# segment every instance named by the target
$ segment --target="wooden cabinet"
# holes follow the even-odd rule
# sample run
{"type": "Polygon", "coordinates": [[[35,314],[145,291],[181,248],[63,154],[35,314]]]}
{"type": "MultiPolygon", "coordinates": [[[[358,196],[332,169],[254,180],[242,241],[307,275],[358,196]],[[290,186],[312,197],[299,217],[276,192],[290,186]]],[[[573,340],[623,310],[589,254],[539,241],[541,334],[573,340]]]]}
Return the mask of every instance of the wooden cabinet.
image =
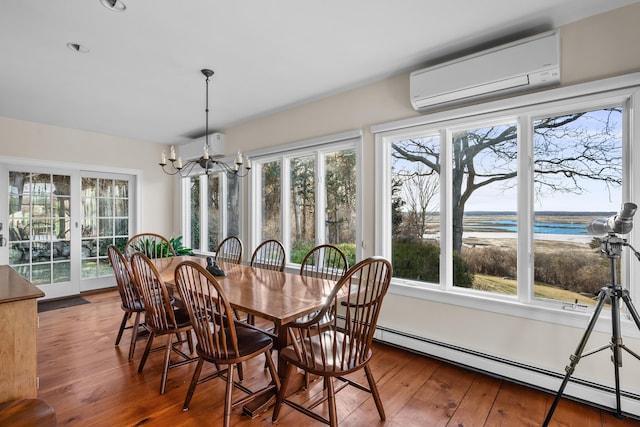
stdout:
{"type": "Polygon", "coordinates": [[[0,403],[21,399],[37,397],[37,366],[36,333],[38,319],[37,314],[37,298],[44,296],[43,292],[22,277],[9,266],[0,266],[0,403]]]}

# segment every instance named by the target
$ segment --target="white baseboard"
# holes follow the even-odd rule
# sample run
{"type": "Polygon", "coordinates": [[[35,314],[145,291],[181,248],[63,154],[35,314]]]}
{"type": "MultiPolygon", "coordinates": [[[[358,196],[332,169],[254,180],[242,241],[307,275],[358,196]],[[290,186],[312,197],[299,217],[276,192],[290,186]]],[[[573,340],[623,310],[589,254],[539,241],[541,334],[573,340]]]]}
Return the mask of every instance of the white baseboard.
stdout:
{"type": "MultiPolygon", "coordinates": [[[[376,340],[436,358],[482,372],[546,391],[555,396],[564,378],[564,372],[561,374],[548,371],[458,347],[401,332],[379,327],[375,335],[376,340]]],[[[571,379],[568,383],[562,397],[572,398],[599,407],[607,408],[614,412],[616,411],[616,396],[615,389],[581,380],[571,379]]],[[[631,416],[635,418],[640,417],[640,396],[622,391],[620,392],[622,415],[631,416]]]]}

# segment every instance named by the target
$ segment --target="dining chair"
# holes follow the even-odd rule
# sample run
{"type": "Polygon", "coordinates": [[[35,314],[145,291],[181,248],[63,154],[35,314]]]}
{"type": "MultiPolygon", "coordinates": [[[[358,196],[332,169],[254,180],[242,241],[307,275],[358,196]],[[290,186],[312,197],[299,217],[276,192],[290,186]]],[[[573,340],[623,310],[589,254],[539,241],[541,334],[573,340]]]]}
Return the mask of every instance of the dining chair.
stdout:
{"type": "Polygon", "coordinates": [[[253,252],[250,264],[253,267],[257,267],[277,271],[284,271],[285,267],[285,250],[281,242],[274,239],[270,239],[262,242],[253,252]]]}
{"type": "Polygon", "coordinates": [[[191,334],[192,327],[187,310],[176,306],[172,301],[166,286],[159,273],[148,257],[142,252],[135,252],[132,256],[131,263],[136,285],[144,303],[147,327],[149,334],[144,352],[137,371],[142,372],[152,346],[155,337],[161,335],[167,335],[165,349],[163,369],[160,387],[160,395],[165,393],[168,372],[170,368],[177,367],[196,360],[196,358],[191,358],[180,349],[184,341],[180,334],[185,333],[190,353],[193,353],[193,344],[191,334]],[[178,354],[182,360],[171,362],[171,350],[178,354]],[[172,342],[175,336],[176,342],[172,342]]]}
{"type": "Polygon", "coordinates": [[[152,259],[176,256],[175,250],[169,240],[164,236],[154,233],[142,233],[133,236],[128,241],[125,247],[125,254],[130,259],[135,252],[143,252],[147,257],[152,259]]]}
{"type": "Polygon", "coordinates": [[[286,368],[273,412],[272,421],[277,421],[283,402],[308,416],[331,426],[337,426],[337,419],[335,393],[349,384],[372,395],[381,420],[385,420],[385,413],[369,363],[372,356],[371,345],[383,299],[389,287],[392,269],[389,261],[381,257],[371,257],[358,263],[346,272],[328,296],[325,304],[315,317],[305,322],[294,322],[287,327],[292,344],[281,351],[279,356],[285,362],[286,368]],[[297,368],[323,378],[325,388],[318,399],[310,404],[295,400],[295,395],[287,396],[287,388],[297,368]],[[320,329],[319,324],[323,319],[325,314],[332,306],[339,307],[339,316],[334,316],[331,326],[320,329]],[[368,387],[343,376],[363,369],[368,383],[368,387]],[[324,401],[328,401],[329,419],[312,410],[324,401]],[[334,378],[343,382],[337,390],[334,385],[334,378]]]}
{"type": "Polygon", "coordinates": [[[301,264],[300,271],[300,275],[322,278],[333,280],[339,280],[349,268],[346,256],[339,248],[334,245],[328,244],[323,244],[315,247],[306,254],[301,264]]]}
{"type": "MultiPolygon", "coordinates": [[[[305,276],[314,277],[338,281],[345,273],[348,269],[348,261],[345,255],[339,248],[334,245],[328,244],[323,244],[315,247],[306,254],[301,264],[300,271],[300,275],[305,276]]],[[[328,311],[325,312],[324,318],[319,320],[318,324],[320,328],[330,324],[335,315],[335,307],[331,307],[328,311]]],[[[296,320],[299,322],[303,322],[315,316],[316,311],[296,320]]],[[[309,388],[310,378],[308,372],[304,372],[304,379],[305,388],[309,388]]]]}
{"type": "Polygon", "coordinates": [[[110,245],[107,250],[109,260],[113,270],[117,286],[121,299],[121,307],[124,313],[116,339],[115,345],[118,346],[125,329],[131,329],[132,331],[129,349],[128,360],[132,362],[139,331],[141,326],[146,327],[145,323],[140,322],[141,314],[145,312],[143,302],[134,283],[134,277],[127,260],[116,246],[110,245]],[[133,314],[135,314],[134,323],[131,327],[126,325],[133,314]]]}
{"type": "MultiPolygon", "coordinates": [[[[285,268],[285,249],[281,242],[275,239],[268,239],[259,244],[254,251],[251,259],[250,266],[275,271],[283,272],[285,268]]],[[[254,325],[255,321],[253,315],[249,314],[247,317],[247,323],[254,325]]]]}
{"type": "Polygon", "coordinates": [[[242,260],[243,249],[243,245],[240,239],[236,236],[230,236],[221,241],[216,250],[215,257],[215,261],[222,261],[236,264],[240,264],[242,260]]]}
{"type": "Polygon", "coordinates": [[[216,279],[202,266],[192,261],[185,261],[178,265],[175,272],[175,282],[182,300],[189,314],[197,340],[196,351],[198,355],[198,361],[182,409],[187,411],[197,385],[214,378],[220,377],[226,380],[224,415],[224,427],[229,426],[232,409],[265,394],[279,389],[280,383],[271,355],[273,344],[272,338],[260,331],[235,322],[229,301],[216,279]],[[258,390],[253,391],[234,380],[234,367],[261,355],[265,356],[271,379],[268,385],[258,390]],[[205,361],[216,365],[216,372],[201,379],[200,374],[205,361]],[[232,395],[234,388],[242,391],[248,395],[233,402],[232,395]],[[219,369],[225,365],[227,369],[219,369]]]}

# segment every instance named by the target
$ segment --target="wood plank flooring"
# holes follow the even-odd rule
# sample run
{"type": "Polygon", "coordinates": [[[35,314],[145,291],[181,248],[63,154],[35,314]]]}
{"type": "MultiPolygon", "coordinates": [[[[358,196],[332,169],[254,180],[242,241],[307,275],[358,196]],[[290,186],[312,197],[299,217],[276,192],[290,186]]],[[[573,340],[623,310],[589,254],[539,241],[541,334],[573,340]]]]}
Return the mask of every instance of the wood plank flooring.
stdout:
{"type": "MultiPolygon", "coordinates": [[[[224,381],[217,379],[198,385],[188,412],[182,412],[182,405],[195,364],[190,364],[170,370],[166,395],[158,395],[163,353],[152,353],[142,374],[137,373],[138,362],[144,349],[144,341],[138,341],[133,363],[127,362],[129,331],[125,332],[120,347],[113,346],[122,313],[117,291],[110,291],[84,296],[92,303],[41,313],[38,334],[38,364],[40,383],[39,396],[55,408],[60,426],[222,426],[224,390],[224,381]]],[[[541,426],[553,399],[552,395],[480,374],[436,360],[378,343],[375,347],[372,365],[386,413],[386,421],[380,421],[373,401],[367,393],[348,387],[338,393],[337,401],[340,426],[389,426],[396,427],[429,426],[467,427],[478,426],[541,426]]],[[[640,421],[629,418],[619,419],[608,412],[563,399],[555,412],[551,426],[598,426],[615,427],[640,425],[640,421]]],[[[317,426],[322,424],[284,406],[277,426],[317,426]]],[[[257,359],[245,366],[245,386],[266,384],[268,376],[263,368],[263,359],[257,359]]],[[[232,415],[232,426],[271,426],[271,409],[252,420],[237,408],[232,415]]],[[[296,398],[304,401],[321,391],[321,383],[315,380],[309,390],[299,392],[296,398]]],[[[326,413],[326,407],[320,406],[316,410],[326,413]]]]}

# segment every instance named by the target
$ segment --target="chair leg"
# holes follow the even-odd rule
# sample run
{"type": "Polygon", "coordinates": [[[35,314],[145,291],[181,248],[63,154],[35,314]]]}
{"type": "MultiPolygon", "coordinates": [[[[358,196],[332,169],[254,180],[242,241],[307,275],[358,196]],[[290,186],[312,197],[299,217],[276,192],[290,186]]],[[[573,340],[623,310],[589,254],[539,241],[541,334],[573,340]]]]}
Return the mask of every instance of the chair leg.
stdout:
{"type": "Polygon", "coordinates": [[[189,351],[190,351],[190,354],[193,354],[194,350],[193,340],[191,330],[187,330],[186,333],[189,351]]]}
{"type": "Polygon", "coordinates": [[[338,424],[337,419],[335,399],[335,391],[333,379],[330,377],[326,377],[326,382],[328,397],[328,403],[329,415],[330,427],[337,427],[338,424]]]}
{"type": "Polygon", "coordinates": [[[118,346],[124,331],[126,327],[126,324],[131,314],[130,312],[124,312],[124,313],[119,330],[117,336],[115,343],[115,346],[118,346]]]}
{"type": "Polygon", "coordinates": [[[364,367],[370,390],[377,408],[380,417],[383,421],[386,419],[385,414],[380,396],[373,376],[370,368],[367,363],[364,367]]]}
{"type": "Polygon", "coordinates": [[[239,363],[235,366],[237,366],[238,375],[240,383],[241,382],[242,382],[244,378],[243,372],[243,368],[242,363],[239,363]]]}
{"type": "Polygon", "coordinates": [[[138,373],[141,373],[143,369],[145,364],[152,345],[155,335],[155,334],[152,330],[149,334],[147,341],[146,347],[140,362],[138,370],[138,373]]]}
{"type": "Polygon", "coordinates": [[[188,390],[183,407],[183,411],[187,411],[189,409],[189,405],[196,387],[199,379],[200,375],[204,362],[204,358],[199,358],[197,365],[195,370],[188,390]]]}
{"type": "Polygon", "coordinates": [[[131,336],[131,340],[129,348],[129,353],[128,360],[132,362],[135,349],[136,342],[138,337],[138,331],[140,323],[140,312],[136,312],[136,314],[133,327],[131,336]]]}
{"type": "Polygon", "coordinates": [[[233,385],[234,387],[233,380],[233,367],[229,365],[228,369],[226,389],[225,396],[224,419],[223,426],[228,427],[230,426],[230,422],[232,407],[232,399],[233,385]]]}
{"type": "Polygon", "coordinates": [[[270,352],[265,352],[265,357],[266,357],[269,370],[272,380],[275,385],[276,390],[276,394],[280,389],[281,385],[280,383],[280,379],[277,373],[277,370],[274,363],[270,352]]]}
{"type": "Polygon", "coordinates": [[[170,361],[170,357],[172,348],[172,339],[174,334],[167,334],[167,340],[165,352],[164,363],[163,370],[161,378],[160,393],[162,396],[165,392],[166,384],[167,379],[170,361]]]}
{"type": "Polygon", "coordinates": [[[288,363],[286,368],[285,375],[283,379],[279,391],[278,389],[277,397],[272,416],[272,422],[276,422],[281,408],[285,398],[287,389],[291,378],[293,373],[296,369],[295,365],[288,363]]]}

